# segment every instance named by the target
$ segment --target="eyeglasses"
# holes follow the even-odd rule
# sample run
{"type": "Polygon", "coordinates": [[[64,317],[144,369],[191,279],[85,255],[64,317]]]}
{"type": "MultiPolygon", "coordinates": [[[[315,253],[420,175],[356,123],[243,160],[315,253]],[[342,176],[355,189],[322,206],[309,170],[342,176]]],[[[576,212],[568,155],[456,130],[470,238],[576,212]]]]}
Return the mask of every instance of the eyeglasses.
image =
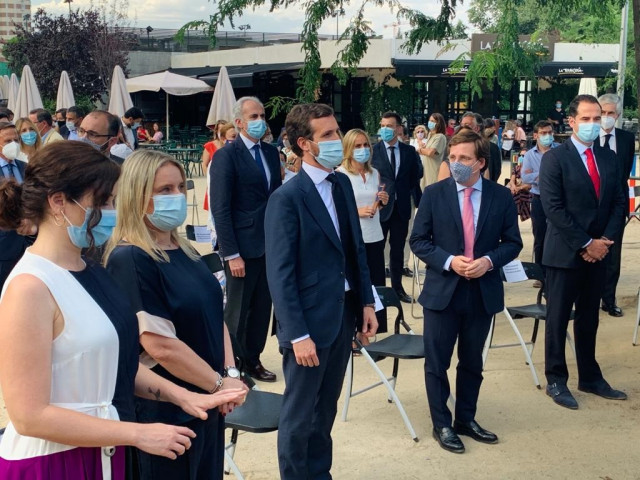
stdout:
{"type": "Polygon", "coordinates": [[[113,135],[107,134],[99,134],[90,130],[88,131],[81,127],[80,126],[77,130],[77,131],[80,136],[85,136],[90,139],[93,138],[102,138],[106,137],[108,138],[113,137],[113,135]]]}

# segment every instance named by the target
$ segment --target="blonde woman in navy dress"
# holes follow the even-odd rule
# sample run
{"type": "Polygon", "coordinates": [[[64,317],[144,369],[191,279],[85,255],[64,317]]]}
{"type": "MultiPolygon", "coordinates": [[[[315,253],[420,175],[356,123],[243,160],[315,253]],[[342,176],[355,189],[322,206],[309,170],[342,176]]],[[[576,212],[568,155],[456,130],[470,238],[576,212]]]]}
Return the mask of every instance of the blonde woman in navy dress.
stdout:
{"type": "Polygon", "coordinates": [[[101,245],[106,241],[115,223],[113,202],[119,167],[91,146],[71,141],[52,144],[37,152],[30,160],[22,186],[11,180],[0,185],[0,229],[17,229],[30,222],[38,227],[38,236],[5,282],[0,305],[0,382],[10,422],[0,442],[0,477],[4,480],[104,480],[124,478],[127,446],[136,447],[150,454],[175,459],[190,448],[194,434],[189,428],[158,424],[133,424],[133,394],[178,403],[187,411],[204,419],[207,409],[236,399],[242,392],[216,396],[198,395],[172,384],[143,367],[138,369],[136,341],[137,326],[127,302],[103,268],[81,257],[82,249],[101,245]]]}

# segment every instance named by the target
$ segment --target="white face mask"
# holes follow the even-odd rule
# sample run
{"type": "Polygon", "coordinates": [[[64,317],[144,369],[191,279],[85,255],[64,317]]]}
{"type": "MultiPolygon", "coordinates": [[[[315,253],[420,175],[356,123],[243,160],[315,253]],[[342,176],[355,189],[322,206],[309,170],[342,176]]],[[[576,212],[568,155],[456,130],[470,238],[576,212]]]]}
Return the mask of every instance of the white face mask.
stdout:
{"type": "Polygon", "coordinates": [[[20,146],[17,142],[13,141],[4,146],[2,150],[2,155],[8,160],[12,161],[16,159],[20,152],[20,146]]]}
{"type": "Polygon", "coordinates": [[[605,130],[608,130],[614,127],[616,120],[614,117],[610,116],[602,116],[601,119],[601,128],[605,130]]]}

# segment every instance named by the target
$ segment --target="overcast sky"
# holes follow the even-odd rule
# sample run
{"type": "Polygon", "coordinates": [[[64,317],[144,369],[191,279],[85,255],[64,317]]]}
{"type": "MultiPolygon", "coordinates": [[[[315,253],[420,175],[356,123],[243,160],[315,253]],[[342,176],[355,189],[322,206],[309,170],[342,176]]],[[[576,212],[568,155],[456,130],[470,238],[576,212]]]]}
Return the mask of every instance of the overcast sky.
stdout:
{"type": "MultiPolygon", "coordinates": [[[[213,12],[216,7],[215,2],[204,0],[143,0],[139,2],[128,2],[130,5],[128,15],[131,21],[131,26],[142,27],[149,25],[155,28],[178,28],[190,20],[207,19],[213,12]]],[[[249,12],[241,19],[237,20],[236,25],[249,24],[254,32],[300,33],[305,14],[301,8],[291,8],[268,15],[268,8],[261,8],[253,12],[249,12]]],[[[370,21],[375,32],[389,38],[392,34],[392,27],[383,28],[395,21],[395,16],[387,7],[367,7],[366,18],[370,21]]],[[[438,15],[441,3],[437,0],[403,0],[406,6],[420,9],[427,15],[433,16],[438,15]]],[[[62,14],[68,12],[68,5],[61,0],[32,0],[32,9],[43,8],[49,12],[62,14]]],[[[346,16],[339,19],[340,32],[346,27],[356,8],[346,8],[346,16]]],[[[335,34],[337,21],[330,19],[323,26],[320,33],[335,34]]],[[[91,4],[91,0],[73,0],[72,8],[86,8],[91,4]]],[[[460,6],[457,18],[467,24],[465,9],[460,6]]],[[[357,6],[361,4],[360,0],[350,2],[357,6]]],[[[410,27],[401,25],[400,30],[405,31],[410,27]]]]}

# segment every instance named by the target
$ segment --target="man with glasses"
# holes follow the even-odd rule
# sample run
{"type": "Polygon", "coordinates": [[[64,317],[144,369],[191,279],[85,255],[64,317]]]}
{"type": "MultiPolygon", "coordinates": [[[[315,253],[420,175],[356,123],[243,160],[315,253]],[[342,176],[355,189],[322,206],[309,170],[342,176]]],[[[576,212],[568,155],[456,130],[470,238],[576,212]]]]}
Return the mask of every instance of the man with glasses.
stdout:
{"type": "Polygon", "coordinates": [[[37,127],[41,136],[43,146],[44,146],[52,142],[64,140],[63,138],[53,127],[53,120],[51,114],[42,108],[31,110],[29,114],[29,118],[37,127]]]}
{"type": "Polygon", "coordinates": [[[479,442],[491,444],[498,442],[498,437],[480,426],[475,420],[477,401],[482,380],[482,352],[493,315],[504,309],[504,291],[499,269],[517,257],[523,246],[518,226],[516,207],[509,190],[483,177],[490,155],[489,142],[471,129],[465,128],[451,138],[449,158],[451,177],[431,185],[425,189],[418,209],[410,239],[411,248],[415,255],[429,266],[426,272],[425,286],[418,300],[424,309],[425,385],[433,426],[433,435],[443,449],[456,453],[463,453],[465,448],[458,435],[466,435],[479,442]],[[447,406],[450,390],[447,374],[456,340],[458,344],[458,359],[456,385],[455,422],[447,406]]]}
{"type": "Polygon", "coordinates": [[[125,160],[110,153],[111,147],[117,143],[120,124],[119,118],[103,110],[96,110],[86,115],[78,129],[78,140],[88,143],[98,150],[107,155],[118,164],[122,165],[125,160]]]}

